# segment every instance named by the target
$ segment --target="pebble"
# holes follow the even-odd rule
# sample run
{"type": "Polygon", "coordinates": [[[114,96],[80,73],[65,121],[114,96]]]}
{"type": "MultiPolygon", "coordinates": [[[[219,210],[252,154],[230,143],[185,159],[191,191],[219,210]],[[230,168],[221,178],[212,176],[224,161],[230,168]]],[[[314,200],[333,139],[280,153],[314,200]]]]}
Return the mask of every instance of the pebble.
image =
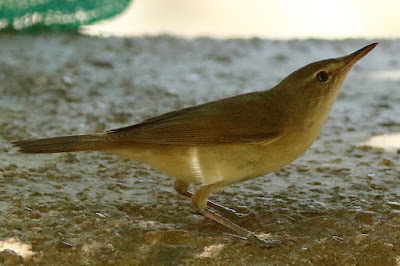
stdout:
{"type": "Polygon", "coordinates": [[[155,228],[157,224],[155,221],[146,221],[138,220],[134,220],[133,223],[135,226],[136,227],[138,228],[147,230],[155,228]]]}
{"type": "Polygon", "coordinates": [[[32,227],[31,230],[32,232],[37,233],[42,231],[43,230],[39,227],[32,227]]]}
{"type": "Polygon", "coordinates": [[[356,213],[355,218],[359,221],[363,222],[364,223],[371,223],[373,218],[375,217],[375,213],[371,211],[360,211],[356,213]]]}
{"type": "Polygon", "coordinates": [[[203,252],[197,255],[197,257],[204,258],[214,258],[218,256],[224,248],[224,244],[217,244],[213,245],[204,247],[203,252]]]}
{"type": "Polygon", "coordinates": [[[38,212],[33,212],[29,214],[28,217],[32,219],[37,219],[41,218],[41,214],[38,212]]]}
{"type": "Polygon", "coordinates": [[[60,215],[60,213],[58,211],[52,210],[48,212],[48,215],[51,217],[55,217],[60,215]]]}
{"type": "Polygon", "coordinates": [[[384,247],[390,250],[393,250],[394,246],[393,244],[389,243],[384,243],[384,247]]]}
{"type": "Polygon", "coordinates": [[[395,165],[396,164],[392,161],[388,159],[382,159],[379,163],[379,165],[383,166],[394,167],[395,165]]]}
{"type": "Polygon", "coordinates": [[[152,210],[152,206],[148,204],[143,205],[140,209],[141,210],[147,211],[151,211],[152,210]]]}
{"type": "Polygon", "coordinates": [[[12,218],[14,219],[10,219],[8,222],[9,225],[13,227],[21,227],[23,223],[23,221],[21,219],[17,218],[12,218]]]}
{"type": "Polygon", "coordinates": [[[300,172],[306,172],[310,170],[310,167],[306,165],[298,165],[296,168],[297,171],[300,172]]]}
{"type": "Polygon", "coordinates": [[[370,173],[368,174],[367,175],[367,179],[371,180],[376,178],[379,176],[375,173],[370,173]]]}
{"type": "Polygon", "coordinates": [[[400,209],[400,202],[397,202],[391,201],[386,203],[391,207],[395,209],[400,209]]]}
{"type": "Polygon", "coordinates": [[[368,234],[359,234],[355,237],[354,241],[356,245],[357,243],[357,245],[364,241],[368,238],[368,234]]]}
{"type": "Polygon", "coordinates": [[[57,243],[57,247],[62,248],[71,248],[75,247],[73,245],[69,243],[64,241],[61,241],[57,243]]]}
{"type": "Polygon", "coordinates": [[[5,265],[21,265],[23,261],[22,257],[18,255],[15,251],[9,249],[5,249],[0,252],[0,257],[4,264],[5,265]]]}
{"type": "Polygon", "coordinates": [[[322,244],[326,244],[328,239],[326,237],[321,239],[320,240],[321,245],[322,244]]]}
{"type": "Polygon", "coordinates": [[[111,251],[115,251],[117,249],[110,243],[109,242],[106,246],[107,249],[111,251]]]}

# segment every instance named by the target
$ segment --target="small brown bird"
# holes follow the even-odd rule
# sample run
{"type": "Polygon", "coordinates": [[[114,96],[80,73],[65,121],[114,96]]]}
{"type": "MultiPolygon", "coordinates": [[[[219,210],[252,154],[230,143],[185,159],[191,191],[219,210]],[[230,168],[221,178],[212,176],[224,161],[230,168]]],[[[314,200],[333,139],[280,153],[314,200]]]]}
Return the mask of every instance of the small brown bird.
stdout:
{"type": "Polygon", "coordinates": [[[174,188],[181,195],[190,197],[193,204],[201,214],[251,239],[261,241],[254,233],[243,228],[207,208],[229,209],[208,201],[209,194],[215,189],[273,172],[290,163],[306,151],[317,137],[328,116],[345,78],[355,63],[373,49],[378,43],[373,43],[347,56],[315,62],[297,70],[270,90],[248,93],[168,113],[148,119],[140,123],[99,134],[78,135],[12,142],[22,153],[49,153],[87,151],[100,151],[119,155],[140,162],[146,163],[170,176],[175,178],[174,188]],[[189,184],[200,185],[199,189],[193,194],[189,190],[189,184]]]}

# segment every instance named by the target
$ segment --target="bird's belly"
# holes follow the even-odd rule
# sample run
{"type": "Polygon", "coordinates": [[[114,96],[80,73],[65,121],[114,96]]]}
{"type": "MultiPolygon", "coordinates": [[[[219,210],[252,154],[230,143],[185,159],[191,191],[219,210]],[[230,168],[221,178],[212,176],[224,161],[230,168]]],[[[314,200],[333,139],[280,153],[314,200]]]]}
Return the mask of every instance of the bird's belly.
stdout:
{"type": "Polygon", "coordinates": [[[109,151],[111,152],[133,160],[148,164],[170,176],[191,183],[202,185],[207,185],[217,183],[222,185],[226,185],[263,175],[278,170],[298,157],[310,146],[312,142],[294,145],[287,146],[285,142],[277,141],[266,146],[254,144],[239,144],[192,146],[149,145],[144,145],[118,150],[109,151]]]}

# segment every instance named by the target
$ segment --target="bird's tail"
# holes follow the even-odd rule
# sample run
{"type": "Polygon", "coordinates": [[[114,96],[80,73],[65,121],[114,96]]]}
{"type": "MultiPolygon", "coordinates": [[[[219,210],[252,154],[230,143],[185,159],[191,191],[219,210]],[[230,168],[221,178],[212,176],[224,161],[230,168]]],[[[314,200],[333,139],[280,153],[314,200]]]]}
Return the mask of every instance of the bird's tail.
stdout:
{"type": "Polygon", "coordinates": [[[32,140],[16,141],[11,144],[18,147],[20,152],[25,153],[54,153],[65,152],[88,151],[101,150],[112,149],[115,144],[107,140],[106,134],[93,134],[89,135],[77,135],[47,138],[32,140]]]}

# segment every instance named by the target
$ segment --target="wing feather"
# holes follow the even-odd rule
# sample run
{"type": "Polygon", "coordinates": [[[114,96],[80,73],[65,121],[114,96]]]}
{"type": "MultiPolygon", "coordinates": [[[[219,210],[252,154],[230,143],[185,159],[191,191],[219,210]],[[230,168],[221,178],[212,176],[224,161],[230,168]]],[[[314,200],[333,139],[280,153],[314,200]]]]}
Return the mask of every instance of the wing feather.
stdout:
{"type": "Polygon", "coordinates": [[[273,104],[274,97],[270,94],[263,92],[254,92],[217,101],[168,113],[160,116],[154,117],[132,126],[116,129],[107,132],[107,140],[149,144],[182,145],[211,145],[233,143],[250,143],[266,145],[274,141],[279,138],[283,127],[280,110],[276,108],[277,104],[273,104]]]}

